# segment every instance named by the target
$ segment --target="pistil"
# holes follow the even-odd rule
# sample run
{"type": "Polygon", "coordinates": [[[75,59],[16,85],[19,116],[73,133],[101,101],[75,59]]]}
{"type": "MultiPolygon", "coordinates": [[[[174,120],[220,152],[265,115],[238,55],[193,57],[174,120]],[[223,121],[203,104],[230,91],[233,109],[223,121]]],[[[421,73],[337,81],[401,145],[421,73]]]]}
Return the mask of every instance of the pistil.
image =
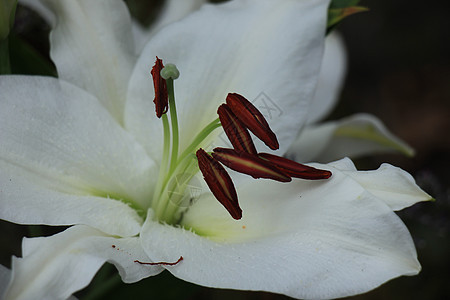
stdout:
{"type": "Polygon", "coordinates": [[[178,159],[179,143],[179,131],[177,114],[175,100],[174,86],[173,82],[173,78],[170,77],[166,79],[169,98],[170,115],[172,132],[172,151],[170,163],[170,171],[173,171],[176,165],[178,159]]]}
{"type": "Polygon", "coordinates": [[[158,220],[173,224],[177,220],[176,215],[179,209],[180,202],[187,186],[185,183],[189,181],[198,171],[196,160],[195,152],[215,129],[221,126],[218,118],[214,120],[209,124],[198,134],[190,145],[179,155],[179,131],[177,113],[175,101],[174,80],[179,77],[179,72],[174,64],[169,64],[163,65],[162,61],[157,56],[156,61],[151,73],[153,77],[155,92],[155,109],[157,117],[161,118],[163,124],[164,142],[161,162],[158,179],[155,188],[153,196],[152,207],[158,220]],[[179,184],[176,176],[183,176],[183,183],[179,184]],[[170,115],[170,125],[169,123],[168,110],[170,115]]]}

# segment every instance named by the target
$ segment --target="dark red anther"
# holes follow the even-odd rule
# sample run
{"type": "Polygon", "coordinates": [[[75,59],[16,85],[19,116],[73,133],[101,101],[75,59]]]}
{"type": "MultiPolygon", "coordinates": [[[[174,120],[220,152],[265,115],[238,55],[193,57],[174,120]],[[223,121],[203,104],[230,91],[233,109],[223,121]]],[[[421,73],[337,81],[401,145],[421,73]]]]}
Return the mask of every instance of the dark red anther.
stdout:
{"type": "Polygon", "coordinates": [[[326,170],[317,169],[312,167],[301,164],[283,157],[280,157],[272,154],[264,153],[259,153],[258,156],[265,160],[266,160],[273,164],[285,173],[292,177],[312,180],[325,179],[330,178],[332,174],[330,171],[326,170]]]}
{"type": "Polygon", "coordinates": [[[205,181],[213,194],[216,198],[227,210],[234,219],[238,220],[242,218],[242,211],[239,205],[236,191],[233,183],[230,177],[224,168],[212,157],[200,148],[196,153],[200,170],[202,173],[205,181]]]}
{"type": "Polygon", "coordinates": [[[282,182],[290,182],[292,178],[271,163],[254,155],[241,151],[236,151],[232,149],[220,148],[215,148],[212,156],[226,166],[238,172],[250,175],[254,178],[266,178],[276,180],[282,182]]]}
{"type": "Polygon", "coordinates": [[[244,151],[253,154],[257,154],[257,152],[250,135],[248,131],[244,125],[239,121],[235,115],[230,109],[227,104],[222,104],[217,111],[220,121],[225,132],[227,136],[234,148],[239,151],[244,151]]]}
{"type": "Polygon", "coordinates": [[[160,117],[167,112],[168,108],[168,94],[166,80],[161,77],[160,73],[164,66],[161,59],[156,56],[156,61],[151,71],[151,74],[153,78],[154,89],[155,91],[155,96],[154,101],[156,114],[158,118],[162,118],[160,117]]]}
{"type": "Polygon", "coordinates": [[[241,95],[234,93],[229,93],[226,99],[227,104],[231,110],[244,125],[270,148],[273,150],[279,149],[279,144],[277,140],[276,136],[269,126],[263,115],[261,113],[257,108],[241,95]]]}

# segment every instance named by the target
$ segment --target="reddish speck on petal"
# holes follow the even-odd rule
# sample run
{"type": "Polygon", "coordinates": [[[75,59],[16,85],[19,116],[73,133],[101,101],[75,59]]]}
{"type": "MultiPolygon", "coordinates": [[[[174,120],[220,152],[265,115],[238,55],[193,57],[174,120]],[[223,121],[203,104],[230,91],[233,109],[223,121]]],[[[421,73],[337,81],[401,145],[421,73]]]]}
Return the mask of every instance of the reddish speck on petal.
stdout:
{"type": "Polygon", "coordinates": [[[275,165],[285,173],[292,177],[304,179],[314,180],[321,179],[328,179],[332,175],[331,171],[318,169],[305,165],[296,162],[283,157],[280,157],[272,154],[264,153],[259,153],[258,156],[263,159],[268,161],[275,165]]]}
{"type": "Polygon", "coordinates": [[[155,64],[151,70],[151,74],[153,78],[154,89],[155,91],[155,96],[154,101],[156,114],[158,118],[162,118],[160,117],[167,112],[168,108],[168,93],[167,89],[166,80],[161,77],[160,73],[164,66],[161,59],[157,57],[156,58],[155,64]]]}
{"type": "Polygon", "coordinates": [[[239,205],[236,191],[233,183],[229,175],[223,167],[213,158],[202,149],[200,148],[196,153],[200,170],[202,173],[205,181],[213,194],[216,198],[227,210],[233,218],[237,220],[242,218],[242,211],[239,205]]]}
{"type": "Polygon", "coordinates": [[[229,93],[226,99],[227,104],[231,110],[244,125],[270,148],[273,150],[279,149],[279,144],[275,134],[270,128],[267,122],[264,117],[258,109],[246,99],[242,96],[238,94],[234,93],[229,93]]]}
{"type": "Polygon", "coordinates": [[[234,148],[239,151],[244,151],[253,154],[257,154],[257,152],[250,135],[248,131],[245,127],[237,118],[234,114],[226,104],[222,104],[217,111],[220,121],[225,132],[228,138],[232,144],[234,148]]]}
{"type": "Polygon", "coordinates": [[[212,156],[226,166],[238,172],[250,175],[254,178],[264,178],[276,180],[282,182],[291,182],[291,177],[279,169],[271,163],[258,157],[257,155],[253,155],[246,152],[240,151],[236,151],[232,149],[219,148],[215,148],[212,156]]]}

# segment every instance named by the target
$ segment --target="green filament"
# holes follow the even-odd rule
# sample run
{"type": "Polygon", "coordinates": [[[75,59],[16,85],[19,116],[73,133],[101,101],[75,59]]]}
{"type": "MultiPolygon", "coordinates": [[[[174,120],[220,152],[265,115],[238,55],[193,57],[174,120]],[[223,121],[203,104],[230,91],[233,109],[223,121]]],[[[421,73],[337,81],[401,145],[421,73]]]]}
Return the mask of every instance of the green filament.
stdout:
{"type": "MultiPolygon", "coordinates": [[[[169,100],[170,122],[170,127],[167,113],[162,116],[164,139],[162,158],[159,173],[158,179],[153,196],[152,209],[154,210],[155,216],[159,221],[171,224],[177,221],[177,215],[187,184],[198,171],[197,162],[195,152],[215,129],[221,126],[219,118],[215,119],[203,128],[196,136],[190,145],[185,148],[183,152],[179,156],[179,130],[176,105],[175,103],[174,82],[174,77],[169,76],[166,80],[169,100]],[[179,185],[177,176],[183,177],[183,182],[179,185]]],[[[164,69],[160,72],[163,74],[164,69]]]]}
{"type": "Polygon", "coordinates": [[[221,126],[219,119],[220,118],[217,118],[206,126],[195,138],[191,144],[186,148],[180,156],[180,161],[182,160],[188,155],[198,149],[200,144],[217,128],[221,126]]]}

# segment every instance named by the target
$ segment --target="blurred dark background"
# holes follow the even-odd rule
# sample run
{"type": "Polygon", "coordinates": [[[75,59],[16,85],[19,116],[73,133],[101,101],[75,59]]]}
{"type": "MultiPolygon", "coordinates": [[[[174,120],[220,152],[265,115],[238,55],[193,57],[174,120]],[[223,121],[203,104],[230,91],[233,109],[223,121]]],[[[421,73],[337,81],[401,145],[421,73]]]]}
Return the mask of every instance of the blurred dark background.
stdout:
{"type": "MultiPolygon", "coordinates": [[[[398,278],[369,293],[347,299],[450,299],[450,291],[450,83],[450,1],[427,2],[415,0],[379,1],[367,0],[359,4],[368,7],[370,11],[352,16],[343,21],[337,28],[343,35],[348,49],[349,63],[348,75],[340,102],[329,119],[341,118],[357,112],[365,112],[373,114],[380,118],[390,130],[415,148],[417,155],[412,158],[395,155],[380,155],[357,160],[357,166],[361,169],[373,169],[386,162],[399,166],[412,174],[419,185],[435,198],[436,202],[419,204],[398,213],[410,230],[415,242],[423,270],[418,276],[398,278]]],[[[161,275],[149,278],[133,285],[126,285],[116,282],[110,291],[99,298],[95,296],[89,288],[77,294],[82,299],[112,299],[135,298],[145,294],[152,299],[228,299],[240,300],[261,299],[291,299],[287,297],[272,294],[211,289],[196,286],[176,279],[166,272],[161,275]]],[[[54,70],[46,64],[48,57],[48,38],[49,26],[32,11],[19,7],[11,45],[16,51],[12,52],[13,73],[55,75],[54,70]]],[[[23,236],[51,235],[61,229],[41,226],[22,226],[0,221],[0,263],[9,267],[11,254],[20,256],[20,243],[23,236]]],[[[133,15],[143,24],[148,25],[154,19],[164,1],[126,0],[133,15]]],[[[105,266],[94,280],[94,285],[115,272],[111,266],[105,266]]]]}

